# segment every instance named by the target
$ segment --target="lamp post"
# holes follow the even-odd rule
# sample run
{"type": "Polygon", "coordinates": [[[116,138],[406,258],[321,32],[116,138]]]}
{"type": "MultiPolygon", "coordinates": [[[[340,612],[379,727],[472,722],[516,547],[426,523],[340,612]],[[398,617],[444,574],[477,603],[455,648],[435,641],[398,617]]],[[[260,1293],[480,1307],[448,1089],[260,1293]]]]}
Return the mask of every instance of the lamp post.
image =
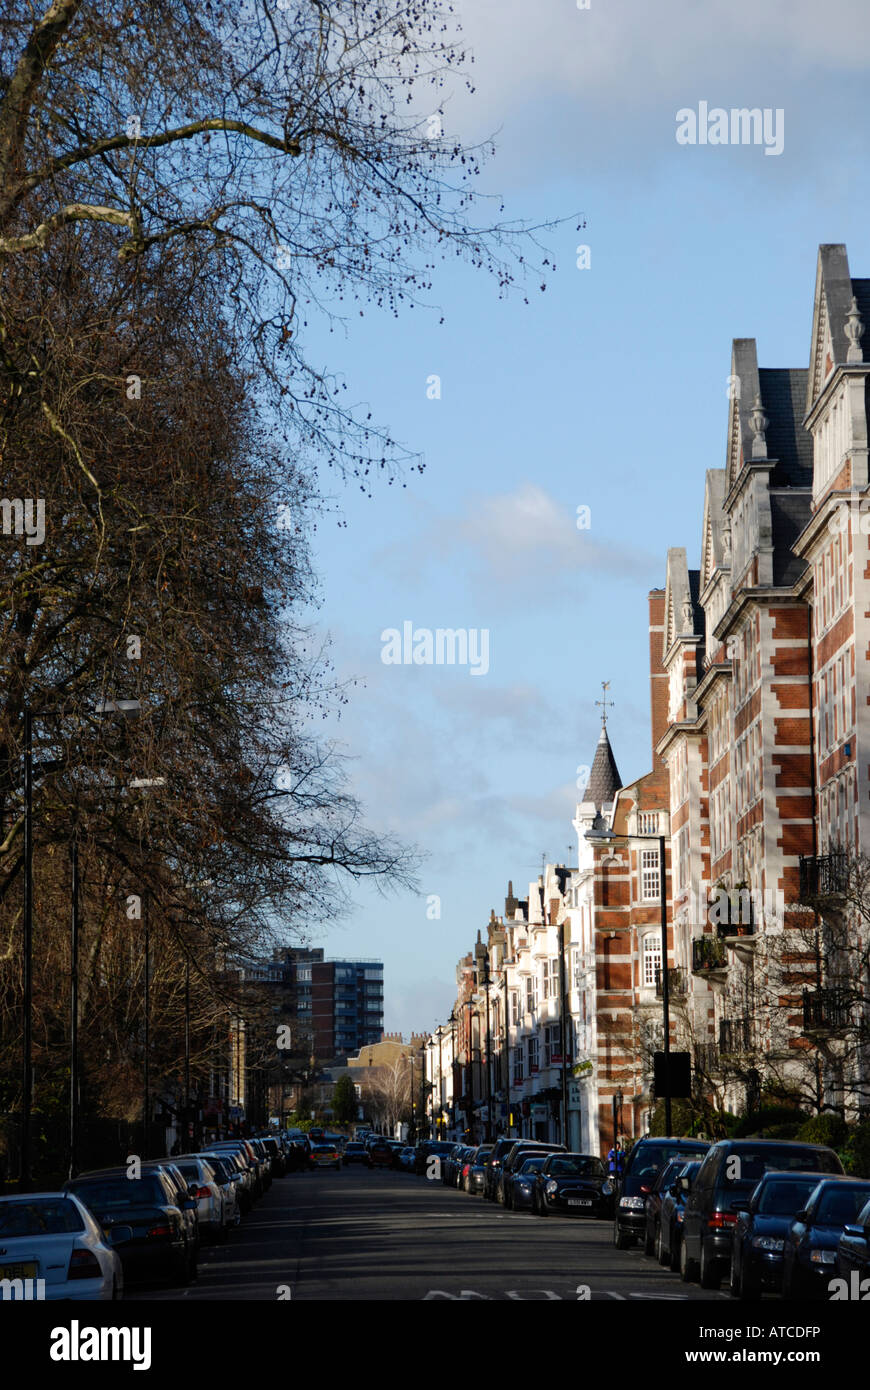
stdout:
{"type": "Polygon", "coordinates": [[[657,842],[659,849],[661,944],[662,966],[661,971],[663,1024],[665,1064],[665,1122],[666,1134],[670,1137],[672,1125],[669,1064],[670,1058],[669,991],[667,925],[666,844],[665,835],[618,835],[603,823],[586,832],[586,839],[591,843],[601,845],[611,844],[618,839],[628,842],[635,840],[657,842]]]}
{"type": "Polygon", "coordinates": [[[487,1111],[486,1142],[490,1142],[493,1137],[493,1108],[491,1023],[490,994],[491,984],[489,968],[489,953],[487,950],[484,954],[484,972],[483,985],[485,993],[486,1007],[486,1069],[487,1111]]]}
{"type": "Polygon", "coordinates": [[[568,1027],[569,1019],[566,1004],[565,934],[564,920],[558,927],[560,996],[560,1023],[562,1060],[561,1073],[561,1117],[562,1125],[561,1142],[565,1145],[566,1149],[570,1147],[568,1140],[568,1074],[569,1056],[568,1027]]]}
{"type": "Polygon", "coordinates": [[[456,1135],[456,1097],[457,1089],[456,1040],[456,1027],[457,1021],[454,1005],[448,1017],[448,1022],[450,1026],[451,1046],[451,1067],[450,1071],[451,1081],[450,1110],[450,1127],[456,1135]]]}

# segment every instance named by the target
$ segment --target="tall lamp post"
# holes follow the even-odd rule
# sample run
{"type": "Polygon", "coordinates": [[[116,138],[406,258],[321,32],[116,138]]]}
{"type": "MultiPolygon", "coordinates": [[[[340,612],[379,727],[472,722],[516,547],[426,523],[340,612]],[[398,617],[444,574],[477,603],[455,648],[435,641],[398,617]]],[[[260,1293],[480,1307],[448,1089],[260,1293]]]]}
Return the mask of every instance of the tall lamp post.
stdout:
{"type": "Polygon", "coordinates": [[[491,1021],[490,998],[491,981],[489,967],[489,953],[487,950],[484,955],[483,985],[485,993],[486,1007],[486,1076],[487,1098],[487,1116],[486,1141],[490,1142],[493,1137],[493,1107],[491,1021]]]}
{"type": "Polygon", "coordinates": [[[584,837],[594,845],[605,846],[619,840],[629,843],[635,840],[657,843],[659,848],[660,910],[661,932],[661,950],[662,964],[661,971],[662,993],[663,1029],[664,1036],[663,1047],[665,1058],[664,1070],[666,1079],[665,1092],[665,1132],[670,1137],[672,1128],[672,1115],[670,1089],[669,977],[668,970],[666,855],[666,836],[661,836],[617,834],[603,822],[601,815],[596,818],[601,824],[594,824],[584,837]]]}

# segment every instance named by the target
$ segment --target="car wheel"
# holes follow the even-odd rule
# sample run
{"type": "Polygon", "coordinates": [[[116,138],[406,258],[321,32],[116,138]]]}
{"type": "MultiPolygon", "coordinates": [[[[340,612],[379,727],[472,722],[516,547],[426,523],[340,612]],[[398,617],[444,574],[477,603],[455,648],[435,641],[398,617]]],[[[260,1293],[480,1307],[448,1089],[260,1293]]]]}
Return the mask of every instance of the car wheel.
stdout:
{"type": "Polygon", "coordinates": [[[721,1274],[718,1270],[717,1263],[708,1255],[707,1244],[702,1238],[701,1243],[701,1253],[699,1273],[699,1282],[702,1288],[710,1290],[719,1288],[721,1284],[721,1274]]]}
{"type": "Polygon", "coordinates": [[[620,1230],[618,1219],[614,1221],[614,1247],[620,1250],[625,1250],[629,1248],[633,1245],[633,1236],[620,1230]]]}
{"type": "Polygon", "coordinates": [[[666,1268],[670,1263],[670,1251],[665,1249],[663,1229],[661,1221],[658,1227],[655,1249],[655,1256],[659,1265],[666,1268]]]}
{"type": "Polygon", "coordinates": [[[682,1239],[680,1249],[680,1261],[679,1270],[681,1278],[683,1282],[693,1282],[697,1280],[698,1276],[698,1266],[695,1260],[690,1259],[685,1238],[682,1239]]]}
{"type": "Polygon", "coordinates": [[[678,1273],[680,1268],[680,1235],[678,1230],[672,1231],[668,1265],[669,1269],[674,1273],[678,1273]]]}
{"type": "Polygon", "coordinates": [[[541,1194],[539,1208],[539,1214],[543,1217],[548,1217],[550,1213],[545,1194],[541,1194]]]}
{"type": "Polygon", "coordinates": [[[745,1261],[741,1264],[738,1289],[738,1296],[741,1301],[757,1301],[761,1295],[760,1282],[747,1272],[745,1261]]]}
{"type": "Polygon", "coordinates": [[[739,1297],[739,1277],[736,1264],[736,1249],[732,1249],[728,1287],[728,1291],[731,1296],[735,1298],[739,1297]]]}
{"type": "Polygon", "coordinates": [[[656,1243],[656,1239],[655,1235],[651,1236],[649,1230],[648,1223],[645,1228],[643,1250],[644,1255],[649,1256],[654,1254],[656,1243]]]}

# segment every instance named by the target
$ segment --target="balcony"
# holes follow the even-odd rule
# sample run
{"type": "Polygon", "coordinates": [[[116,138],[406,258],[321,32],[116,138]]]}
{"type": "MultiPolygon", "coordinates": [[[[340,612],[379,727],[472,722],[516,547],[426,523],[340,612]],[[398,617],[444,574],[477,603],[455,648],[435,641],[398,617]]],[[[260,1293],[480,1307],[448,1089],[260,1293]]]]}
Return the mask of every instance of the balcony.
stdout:
{"type": "Polygon", "coordinates": [[[843,987],[803,991],[803,1031],[808,1034],[841,1032],[849,1027],[852,1021],[851,1014],[852,1002],[849,991],[843,987]]]}
{"type": "Polygon", "coordinates": [[[694,1071],[703,1073],[708,1076],[715,1075],[718,1070],[718,1050],[714,1042],[694,1044],[692,1061],[694,1071]]]}
{"type": "MultiPolygon", "coordinates": [[[[687,992],[686,972],[679,968],[669,968],[667,974],[669,999],[685,999],[687,992]]],[[[655,991],[658,998],[662,997],[663,987],[662,972],[658,968],[655,973],[655,991]]]]}
{"type": "Polygon", "coordinates": [[[747,1052],[751,1050],[750,1027],[748,1019],[721,1019],[719,1025],[719,1054],[729,1054],[733,1055],[747,1052]]]}
{"type": "Polygon", "coordinates": [[[835,851],[824,856],[801,856],[800,861],[799,899],[803,904],[812,905],[822,899],[829,900],[844,897],[848,882],[848,858],[845,851],[835,851]]]}
{"type": "Polygon", "coordinates": [[[692,942],[692,969],[693,973],[706,976],[719,974],[724,975],[728,968],[728,962],[727,953],[724,941],[717,936],[703,936],[695,938],[692,942]]]}

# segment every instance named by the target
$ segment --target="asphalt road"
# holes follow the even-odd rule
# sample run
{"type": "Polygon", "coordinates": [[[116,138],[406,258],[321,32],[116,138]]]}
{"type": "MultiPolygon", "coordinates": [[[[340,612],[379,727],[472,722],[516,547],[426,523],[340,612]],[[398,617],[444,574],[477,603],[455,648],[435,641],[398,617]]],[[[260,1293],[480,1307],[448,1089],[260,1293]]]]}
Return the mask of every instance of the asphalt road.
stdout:
{"type": "Polygon", "coordinates": [[[666,1271],[636,1248],[621,1253],[612,1244],[612,1224],[580,1217],[537,1217],[508,1210],[420,1176],[354,1167],[290,1175],[278,1180],[224,1246],[203,1247],[197,1281],[187,1289],[127,1287],[126,1301],[277,1300],[489,1300],[730,1301],[726,1292],[704,1291],[666,1271]]]}

